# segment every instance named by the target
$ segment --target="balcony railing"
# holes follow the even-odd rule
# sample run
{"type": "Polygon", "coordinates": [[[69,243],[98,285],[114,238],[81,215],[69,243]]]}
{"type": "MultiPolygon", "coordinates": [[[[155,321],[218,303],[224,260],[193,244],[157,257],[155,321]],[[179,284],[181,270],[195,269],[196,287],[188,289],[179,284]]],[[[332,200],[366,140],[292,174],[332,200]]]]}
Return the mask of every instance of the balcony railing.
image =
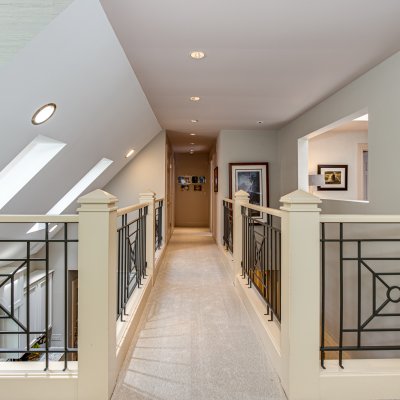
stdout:
{"type": "Polygon", "coordinates": [[[270,314],[270,320],[273,320],[274,316],[280,321],[281,315],[281,236],[280,221],[281,219],[279,211],[262,207],[254,206],[249,204],[241,207],[243,236],[242,245],[242,274],[243,278],[247,278],[249,287],[254,286],[258,291],[267,305],[267,313],[270,314]]]}
{"type": "Polygon", "coordinates": [[[0,216],[0,361],[18,362],[23,361],[43,361],[44,370],[48,371],[50,361],[62,361],[64,371],[68,368],[70,361],[76,361],[78,352],[77,309],[77,293],[72,289],[74,272],[77,264],[76,256],[77,246],[77,216],[0,216]],[[37,230],[27,234],[33,223],[37,230]]]}
{"type": "Polygon", "coordinates": [[[337,355],[339,364],[343,369],[343,358],[372,358],[376,352],[383,358],[390,356],[390,351],[400,350],[400,307],[400,223],[394,217],[390,223],[384,216],[357,216],[352,218],[348,216],[323,216],[321,218],[321,358],[321,364],[324,368],[326,355],[337,355]]]}
{"type": "Polygon", "coordinates": [[[117,318],[123,319],[126,314],[126,306],[134,290],[142,285],[142,281],[146,276],[146,220],[148,213],[148,205],[140,204],[118,210],[117,214],[120,219],[120,226],[117,231],[118,239],[117,300],[117,318]]]}
{"type": "Polygon", "coordinates": [[[223,234],[223,244],[228,251],[232,254],[233,252],[233,201],[229,199],[223,199],[223,221],[224,225],[223,234]]]}
{"type": "Polygon", "coordinates": [[[155,251],[160,250],[163,244],[163,215],[164,199],[157,199],[155,202],[155,251]]]}

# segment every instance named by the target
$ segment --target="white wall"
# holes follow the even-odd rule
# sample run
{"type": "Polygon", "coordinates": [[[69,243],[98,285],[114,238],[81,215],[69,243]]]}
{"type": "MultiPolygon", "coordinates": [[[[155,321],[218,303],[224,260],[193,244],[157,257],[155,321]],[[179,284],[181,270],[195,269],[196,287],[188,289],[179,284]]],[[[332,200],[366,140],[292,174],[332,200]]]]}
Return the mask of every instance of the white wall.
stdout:
{"type": "Polygon", "coordinates": [[[118,207],[125,207],[139,202],[139,193],[151,191],[156,192],[156,197],[160,198],[165,196],[166,156],[166,135],[165,131],[161,131],[152,141],[147,144],[145,148],[140,151],[127,166],[120,171],[104,188],[104,190],[116,196],[119,200],[118,207]]]}
{"type": "Polygon", "coordinates": [[[219,171],[219,185],[217,200],[217,242],[222,244],[222,229],[223,225],[222,216],[222,199],[229,196],[229,163],[240,162],[269,162],[269,173],[270,207],[275,207],[278,205],[280,180],[280,166],[278,150],[278,140],[276,131],[238,131],[224,130],[219,133],[217,141],[216,151],[217,155],[216,160],[219,171]]]}
{"type": "Polygon", "coordinates": [[[323,201],[323,210],[327,212],[347,213],[400,213],[400,204],[394,200],[400,198],[400,186],[392,183],[398,181],[398,150],[400,146],[400,120],[399,115],[400,93],[400,53],[397,53],[302,115],[284,127],[279,132],[279,143],[281,159],[281,195],[285,194],[297,189],[297,143],[298,139],[360,110],[367,109],[369,116],[368,136],[369,154],[369,204],[364,204],[334,201],[323,201]]]}
{"type": "Polygon", "coordinates": [[[315,190],[315,194],[323,198],[340,199],[363,200],[359,196],[358,189],[359,179],[361,179],[358,152],[359,154],[359,144],[368,143],[368,132],[363,132],[330,131],[317,136],[309,140],[309,174],[317,174],[318,164],[324,164],[333,165],[337,164],[344,165],[348,165],[348,191],[321,191],[315,190]]]}

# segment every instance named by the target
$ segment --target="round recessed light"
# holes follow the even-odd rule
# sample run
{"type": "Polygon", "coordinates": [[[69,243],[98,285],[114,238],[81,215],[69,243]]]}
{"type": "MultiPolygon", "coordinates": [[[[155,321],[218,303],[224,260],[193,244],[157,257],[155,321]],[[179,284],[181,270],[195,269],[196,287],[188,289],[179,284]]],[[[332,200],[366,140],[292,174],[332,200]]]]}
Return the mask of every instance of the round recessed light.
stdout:
{"type": "Polygon", "coordinates": [[[263,121],[257,121],[258,124],[263,124],[263,121]]]}
{"type": "Polygon", "coordinates": [[[33,115],[31,120],[32,124],[37,125],[41,124],[47,121],[54,113],[56,109],[56,104],[54,103],[49,103],[39,108],[33,115]]]}
{"type": "Polygon", "coordinates": [[[204,57],[206,56],[205,53],[203,51],[195,50],[197,51],[193,51],[190,53],[190,57],[197,60],[200,59],[206,58],[204,57]]]}
{"type": "Polygon", "coordinates": [[[197,123],[199,121],[196,119],[191,119],[190,121],[193,123],[197,123]]]}
{"type": "Polygon", "coordinates": [[[196,133],[190,133],[191,136],[196,136],[196,133]]]}
{"type": "Polygon", "coordinates": [[[190,97],[190,100],[194,102],[198,102],[200,99],[201,98],[197,96],[194,96],[190,97]]]}
{"type": "Polygon", "coordinates": [[[191,144],[190,142],[190,145],[194,145],[196,144],[192,142],[191,144]]]}
{"type": "Polygon", "coordinates": [[[130,149],[126,155],[125,157],[128,158],[134,153],[134,149],[130,149]]]}

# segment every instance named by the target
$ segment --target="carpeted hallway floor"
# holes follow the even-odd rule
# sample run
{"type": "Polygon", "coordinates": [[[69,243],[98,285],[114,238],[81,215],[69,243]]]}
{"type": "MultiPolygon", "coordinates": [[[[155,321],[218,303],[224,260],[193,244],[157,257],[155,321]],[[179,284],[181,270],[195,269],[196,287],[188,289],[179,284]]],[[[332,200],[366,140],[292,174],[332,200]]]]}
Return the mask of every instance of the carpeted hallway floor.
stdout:
{"type": "Polygon", "coordinates": [[[165,264],[159,274],[145,313],[144,320],[133,343],[115,389],[113,400],[260,400],[281,400],[285,399],[277,377],[263,351],[251,326],[250,320],[227,273],[223,257],[213,240],[209,232],[203,229],[188,229],[180,228],[175,230],[167,251],[165,264]]]}

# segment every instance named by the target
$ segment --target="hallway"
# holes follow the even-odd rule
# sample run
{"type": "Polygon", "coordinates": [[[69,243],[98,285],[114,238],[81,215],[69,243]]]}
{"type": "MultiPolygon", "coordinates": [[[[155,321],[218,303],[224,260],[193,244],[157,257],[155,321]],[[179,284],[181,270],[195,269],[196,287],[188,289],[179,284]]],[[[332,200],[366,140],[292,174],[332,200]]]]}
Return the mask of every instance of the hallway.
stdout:
{"type": "Polygon", "coordinates": [[[112,400],[189,400],[193,399],[216,400],[222,399],[243,400],[281,400],[285,399],[276,374],[273,370],[250,324],[250,320],[237,294],[224,265],[225,260],[206,229],[176,228],[169,244],[163,265],[145,311],[143,319],[119,377],[112,400]]]}

